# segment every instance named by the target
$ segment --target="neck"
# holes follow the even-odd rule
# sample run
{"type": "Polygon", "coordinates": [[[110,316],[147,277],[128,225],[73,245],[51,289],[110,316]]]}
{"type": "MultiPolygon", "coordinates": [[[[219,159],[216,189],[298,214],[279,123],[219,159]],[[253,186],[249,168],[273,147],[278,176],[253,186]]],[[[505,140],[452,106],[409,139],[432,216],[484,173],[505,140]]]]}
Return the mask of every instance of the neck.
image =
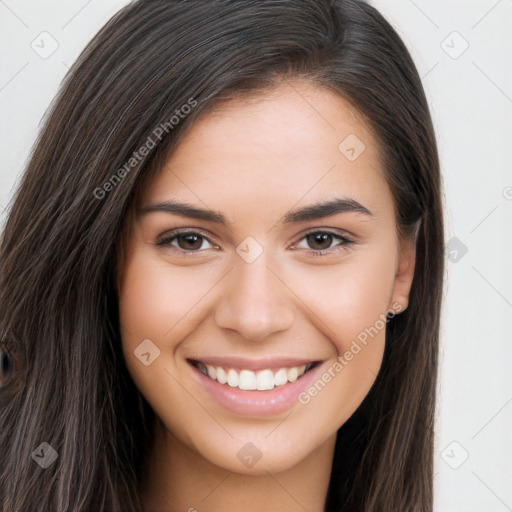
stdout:
{"type": "Polygon", "coordinates": [[[278,510],[282,512],[323,512],[331,473],[336,437],[336,433],[299,463],[293,467],[278,473],[267,472],[262,475],[245,475],[232,472],[215,465],[181,442],[162,426],[158,426],[156,430],[155,442],[147,463],[140,489],[140,495],[144,512],[224,512],[230,509],[236,504],[236,508],[245,512],[258,512],[262,510],[278,510]]]}

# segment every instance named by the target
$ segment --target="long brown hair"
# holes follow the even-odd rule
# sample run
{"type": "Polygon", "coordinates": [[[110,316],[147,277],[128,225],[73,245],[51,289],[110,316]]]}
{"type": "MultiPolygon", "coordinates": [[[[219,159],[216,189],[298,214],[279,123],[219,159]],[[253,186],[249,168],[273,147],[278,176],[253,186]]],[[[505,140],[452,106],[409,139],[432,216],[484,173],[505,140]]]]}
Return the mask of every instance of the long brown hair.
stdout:
{"type": "Polygon", "coordinates": [[[121,9],[91,41],[68,74],[45,122],[10,210],[0,246],[0,385],[0,509],[5,512],[50,511],[140,511],[137,489],[141,466],[150,445],[154,414],[131,380],[122,357],[115,278],[127,219],[142,183],[157,169],[193,122],[206,114],[215,102],[232,95],[258,92],[288,78],[300,78],[335,91],[350,101],[374,132],[396,208],[397,229],[404,236],[417,236],[416,267],[407,309],[387,322],[385,359],[374,386],[356,413],[339,431],[325,510],[340,512],[432,511],[433,457],[433,429],[444,262],[443,218],[438,153],[428,105],[414,62],[396,32],[377,10],[361,0],[138,0],[121,9]],[[39,466],[32,454],[46,442],[59,456],[46,470],[39,466]],[[145,144],[149,150],[141,159],[132,157],[145,144]]]}

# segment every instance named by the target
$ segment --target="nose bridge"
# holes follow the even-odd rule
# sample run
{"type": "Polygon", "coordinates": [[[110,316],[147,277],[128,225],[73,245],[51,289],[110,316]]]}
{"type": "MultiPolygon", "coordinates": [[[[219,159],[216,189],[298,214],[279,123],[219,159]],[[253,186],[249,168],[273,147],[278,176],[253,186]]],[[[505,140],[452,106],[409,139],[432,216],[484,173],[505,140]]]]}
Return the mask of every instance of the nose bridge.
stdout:
{"type": "Polygon", "coordinates": [[[293,323],[293,309],[292,304],[287,295],[287,289],[267,266],[267,259],[264,254],[249,264],[241,258],[235,262],[235,266],[225,283],[215,313],[215,319],[218,326],[236,331],[245,339],[249,341],[260,341],[274,333],[288,329],[293,323]]]}

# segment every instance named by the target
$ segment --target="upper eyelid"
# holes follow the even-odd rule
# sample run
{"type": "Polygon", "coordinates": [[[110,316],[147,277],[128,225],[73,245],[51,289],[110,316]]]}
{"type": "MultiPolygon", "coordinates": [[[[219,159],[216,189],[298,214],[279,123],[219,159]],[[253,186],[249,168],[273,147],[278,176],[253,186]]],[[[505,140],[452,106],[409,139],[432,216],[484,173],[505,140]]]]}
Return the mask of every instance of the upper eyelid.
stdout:
{"type": "Polygon", "coordinates": [[[355,237],[349,233],[344,230],[331,228],[314,228],[308,230],[304,232],[300,235],[300,239],[301,239],[310,234],[319,233],[324,233],[329,234],[335,236],[353,239],[355,237]]]}
{"type": "Polygon", "coordinates": [[[175,237],[179,235],[186,234],[198,234],[204,238],[208,239],[209,242],[213,244],[214,243],[212,240],[213,235],[202,229],[198,228],[178,228],[171,230],[167,231],[156,237],[156,243],[162,240],[175,237]]]}

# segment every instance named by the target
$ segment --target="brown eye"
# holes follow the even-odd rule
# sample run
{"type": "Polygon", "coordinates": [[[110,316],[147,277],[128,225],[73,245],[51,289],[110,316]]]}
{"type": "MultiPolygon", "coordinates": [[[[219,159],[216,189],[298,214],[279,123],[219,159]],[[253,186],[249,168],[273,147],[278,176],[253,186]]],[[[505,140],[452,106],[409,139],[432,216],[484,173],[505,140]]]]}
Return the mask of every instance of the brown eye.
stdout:
{"type": "Polygon", "coordinates": [[[187,252],[201,252],[206,249],[216,248],[208,239],[207,237],[196,232],[185,232],[177,233],[175,232],[166,234],[156,241],[156,245],[169,248],[176,251],[187,252]]]}
{"type": "Polygon", "coordinates": [[[176,236],[176,240],[178,241],[178,245],[181,249],[186,250],[196,250],[200,249],[203,242],[203,236],[196,234],[181,234],[176,236]]]}
{"type": "Polygon", "coordinates": [[[332,243],[334,238],[332,234],[319,232],[317,233],[313,233],[306,236],[309,248],[316,250],[324,250],[329,249],[332,243]]]}
{"type": "Polygon", "coordinates": [[[343,235],[335,232],[323,231],[312,231],[305,234],[303,237],[294,248],[309,249],[311,254],[320,256],[332,254],[342,251],[347,250],[350,245],[354,243],[354,241],[343,235]]]}

